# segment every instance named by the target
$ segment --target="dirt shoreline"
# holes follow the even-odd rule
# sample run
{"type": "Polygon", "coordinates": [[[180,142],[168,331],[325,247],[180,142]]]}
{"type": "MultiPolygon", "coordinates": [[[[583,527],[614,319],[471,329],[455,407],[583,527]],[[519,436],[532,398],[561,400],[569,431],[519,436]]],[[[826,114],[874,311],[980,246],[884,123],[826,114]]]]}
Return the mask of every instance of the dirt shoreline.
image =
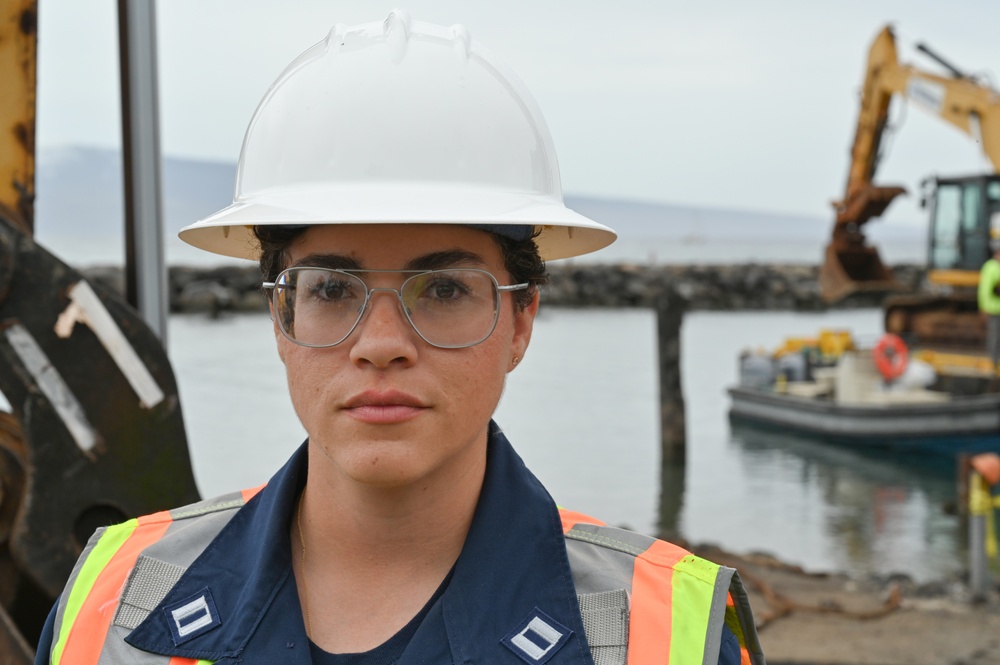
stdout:
{"type": "Polygon", "coordinates": [[[738,556],[715,547],[694,545],[689,548],[702,557],[737,568],[747,587],[754,607],[760,638],[769,665],[983,665],[1000,663],[1000,595],[996,592],[985,602],[973,604],[967,590],[959,580],[919,585],[901,575],[879,580],[857,581],[843,575],[809,573],[765,555],[738,556]]]}

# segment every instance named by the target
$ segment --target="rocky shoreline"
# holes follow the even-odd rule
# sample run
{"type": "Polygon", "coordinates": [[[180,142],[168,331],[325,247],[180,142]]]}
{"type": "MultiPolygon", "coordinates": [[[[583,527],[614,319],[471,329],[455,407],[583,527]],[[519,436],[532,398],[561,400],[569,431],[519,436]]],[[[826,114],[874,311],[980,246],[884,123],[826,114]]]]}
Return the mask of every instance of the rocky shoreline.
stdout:
{"type": "MultiPolygon", "coordinates": [[[[858,294],[834,305],[826,305],[819,296],[818,266],[801,264],[676,265],[654,266],[631,264],[601,265],[558,263],[549,265],[551,281],[543,290],[542,300],[545,305],[561,307],[654,307],[661,294],[672,291],[682,298],[685,310],[763,310],[816,311],[832,308],[878,307],[884,295],[875,293],[858,294]]],[[[174,266],[169,269],[169,309],[174,313],[197,312],[215,314],[230,311],[264,311],[267,303],[260,290],[261,276],[256,266],[200,268],[174,266]]],[[[81,270],[88,279],[101,283],[119,293],[123,292],[124,279],[121,267],[93,267],[81,270]]],[[[924,278],[925,268],[915,265],[893,266],[895,278],[910,288],[917,288],[924,278]]]]}
{"type": "Polygon", "coordinates": [[[985,603],[973,603],[962,579],[922,584],[900,575],[860,580],[840,574],[809,573],[767,555],[753,554],[739,556],[711,546],[688,545],[694,552],[716,562],[737,568],[750,595],[762,645],[769,665],[985,665],[1000,662],[1000,606],[995,592],[985,603]]]}

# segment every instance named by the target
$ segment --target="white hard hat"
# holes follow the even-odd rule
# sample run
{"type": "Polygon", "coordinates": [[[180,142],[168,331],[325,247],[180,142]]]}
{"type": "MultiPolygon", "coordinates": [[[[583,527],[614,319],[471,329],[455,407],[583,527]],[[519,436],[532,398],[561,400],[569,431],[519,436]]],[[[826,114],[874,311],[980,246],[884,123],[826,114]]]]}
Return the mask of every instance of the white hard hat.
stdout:
{"type": "Polygon", "coordinates": [[[394,10],[385,21],[349,27],[337,24],[326,37],[292,62],[272,85],[255,111],[245,136],[238,166],[233,204],[179,232],[187,243],[217,254],[255,259],[260,251],[251,230],[254,225],[299,225],[357,223],[441,223],[542,229],[536,240],[543,259],[567,258],[595,251],[615,241],[614,231],[564,207],[555,148],[540,110],[522,82],[490,53],[470,38],[463,26],[446,27],[411,21],[406,13],[394,10]]]}

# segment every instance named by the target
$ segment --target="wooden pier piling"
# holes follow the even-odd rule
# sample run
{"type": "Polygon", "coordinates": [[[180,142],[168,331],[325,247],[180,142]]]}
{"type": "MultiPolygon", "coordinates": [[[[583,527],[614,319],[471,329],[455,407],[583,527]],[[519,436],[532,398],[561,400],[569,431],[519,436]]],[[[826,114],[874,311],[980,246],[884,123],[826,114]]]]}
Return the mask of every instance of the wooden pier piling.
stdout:
{"type": "Polygon", "coordinates": [[[655,301],[657,323],[660,422],[661,426],[661,462],[662,466],[683,464],[686,458],[686,431],[685,408],[681,380],[681,328],[686,302],[673,288],[667,287],[660,292],[655,301]]]}

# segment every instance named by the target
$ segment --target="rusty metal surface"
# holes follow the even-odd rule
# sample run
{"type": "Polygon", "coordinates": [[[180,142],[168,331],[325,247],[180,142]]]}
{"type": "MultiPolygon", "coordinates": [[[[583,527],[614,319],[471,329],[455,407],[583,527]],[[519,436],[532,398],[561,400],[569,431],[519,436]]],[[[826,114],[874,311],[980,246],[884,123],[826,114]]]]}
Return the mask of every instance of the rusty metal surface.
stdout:
{"type": "Polygon", "coordinates": [[[819,276],[821,295],[826,302],[836,302],[856,292],[871,291],[888,293],[904,290],[904,286],[897,282],[883,263],[877,249],[868,245],[863,230],[863,225],[873,218],[879,217],[896,197],[906,192],[902,187],[882,187],[866,183],[850,189],[847,199],[836,204],[837,215],[830,242],[826,248],[819,276]]]}
{"type": "Polygon", "coordinates": [[[852,244],[839,247],[834,243],[830,243],[825,250],[823,263],[820,267],[818,277],[821,296],[828,303],[837,302],[854,293],[869,292],[886,294],[908,290],[907,286],[895,279],[891,272],[882,262],[877,249],[863,244],[852,244]]]}
{"type": "Polygon", "coordinates": [[[905,188],[897,186],[877,186],[870,183],[862,183],[849,190],[847,198],[836,205],[836,223],[838,229],[851,226],[859,228],[865,223],[874,218],[881,216],[886,209],[896,197],[906,193],[905,188]]]}
{"type": "Polygon", "coordinates": [[[28,233],[32,233],[34,216],[35,170],[34,144],[35,140],[36,55],[37,35],[37,0],[0,0],[0,213],[28,233]]]}
{"type": "MultiPolygon", "coordinates": [[[[6,478],[0,509],[0,536],[7,508],[17,505],[7,539],[13,562],[24,576],[50,599],[59,592],[87,538],[97,526],[197,500],[175,380],[164,349],[134,311],[96,284],[89,285],[163,396],[149,407],[140,404],[140,391],[122,364],[111,357],[109,345],[99,337],[97,324],[78,322],[60,337],[55,330],[58,318],[69,309],[71,288],[83,281],[82,276],[39,246],[0,216],[0,390],[6,395],[23,430],[23,490],[9,493],[6,478]],[[45,359],[45,370],[33,369],[19,340],[30,336],[45,359]],[[57,373],[79,410],[66,410],[66,399],[53,399],[50,391],[53,372],[57,373]],[[80,427],[90,426],[93,439],[81,438],[80,427]]],[[[0,460],[15,469],[21,462],[16,450],[0,460]]]]}
{"type": "Polygon", "coordinates": [[[0,605],[0,664],[5,665],[31,665],[34,661],[34,649],[26,642],[13,618],[0,605]]]}
{"type": "Polygon", "coordinates": [[[24,488],[24,464],[25,456],[24,443],[19,422],[12,414],[0,412],[0,663],[31,663],[33,654],[28,642],[35,643],[42,624],[44,608],[52,601],[46,594],[40,594],[35,586],[28,582],[12,558],[9,547],[9,537],[24,488]]]}

